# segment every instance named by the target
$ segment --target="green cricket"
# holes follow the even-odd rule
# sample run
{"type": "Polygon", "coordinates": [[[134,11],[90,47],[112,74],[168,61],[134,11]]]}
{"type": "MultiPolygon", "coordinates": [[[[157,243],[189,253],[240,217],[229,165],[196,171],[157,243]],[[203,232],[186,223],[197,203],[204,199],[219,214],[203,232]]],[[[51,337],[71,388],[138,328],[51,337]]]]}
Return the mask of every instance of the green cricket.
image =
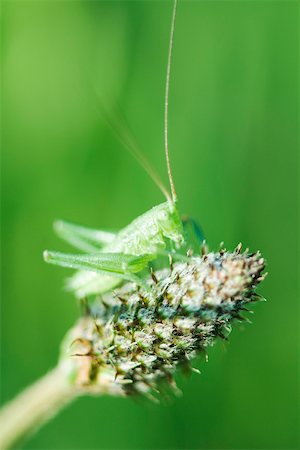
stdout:
{"type": "Polygon", "coordinates": [[[116,233],[86,228],[63,221],[59,221],[54,224],[55,230],[59,236],[79,250],[85,252],[81,254],[67,254],[49,251],[44,252],[44,261],[53,264],[78,270],[68,282],[68,287],[79,299],[94,294],[102,294],[118,286],[123,280],[132,281],[142,285],[142,281],[137,274],[145,268],[151,260],[155,260],[159,256],[163,254],[176,255],[184,246],[185,242],[184,223],[180,216],[177,205],[177,197],[170,162],[168,138],[168,108],[171,64],[177,4],[177,0],[175,0],[173,8],[168,54],[165,89],[164,116],[164,131],[165,155],[171,194],[165,187],[144,157],[140,155],[136,156],[136,151],[131,150],[160,189],[166,198],[165,202],[154,207],[135,219],[127,226],[116,233]]]}

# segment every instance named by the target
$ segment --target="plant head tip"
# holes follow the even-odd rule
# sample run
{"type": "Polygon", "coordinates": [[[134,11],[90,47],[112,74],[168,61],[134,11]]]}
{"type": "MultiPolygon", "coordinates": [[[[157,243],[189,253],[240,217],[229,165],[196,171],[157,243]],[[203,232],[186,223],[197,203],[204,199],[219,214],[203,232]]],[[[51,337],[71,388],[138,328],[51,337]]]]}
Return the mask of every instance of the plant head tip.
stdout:
{"type": "Polygon", "coordinates": [[[256,287],[262,280],[262,273],[265,264],[260,255],[254,254],[218,251],[209,253],[203,256],[190,256],[186,262],[172,263],[171,268],[164,269],[151,273],[146,281],[149,290],[137,289],[134,283],[126,284],[112,293],[105,294],[102,300],[92,305],[89,315],[82,317],[66,337],[62,353],[62,360],[69,369],[70,377],[75,384],[88,389],[92,388],[102,393],[104,379],[107,393],[130,394],[152,394],[167,383],[172,387],[174,383],[174,374],[177,367],[182,367],[185,372],[193,370],[191,364],[196,355],[200,353],[206,354],[206,349],[215,343],[217,338],[227,339],[233,321],[246,320],[242,315],[248,312],[245,306],[259,298],[255,292],[256,287]],[[71,341],[73,359],[68,353],[71,341]]]}

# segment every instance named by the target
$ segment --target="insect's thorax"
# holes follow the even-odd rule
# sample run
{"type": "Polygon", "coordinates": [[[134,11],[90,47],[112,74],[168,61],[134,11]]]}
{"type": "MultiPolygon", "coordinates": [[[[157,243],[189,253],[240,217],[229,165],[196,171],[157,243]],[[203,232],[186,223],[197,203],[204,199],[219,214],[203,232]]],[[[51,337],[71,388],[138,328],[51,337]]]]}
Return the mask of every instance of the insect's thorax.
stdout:
{"type": "Polygon", "coordinates": [[[182,223],[176,205],[170,202],[166,202],[154,207],[136,219],[118,233],[115,240],[104,249],[108,252],[123,252],[131,254],[141,255],[147,253],[156,253],[161,249],[165,249],[168,239],[172,241],[178,248],[183,242],[183,236],[182,223]]]}

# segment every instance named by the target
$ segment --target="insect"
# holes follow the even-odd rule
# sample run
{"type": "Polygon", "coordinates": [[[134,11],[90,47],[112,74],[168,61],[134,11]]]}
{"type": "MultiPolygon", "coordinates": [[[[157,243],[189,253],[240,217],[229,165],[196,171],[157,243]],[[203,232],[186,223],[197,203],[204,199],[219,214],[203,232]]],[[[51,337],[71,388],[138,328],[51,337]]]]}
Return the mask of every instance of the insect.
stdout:
{"type": "Polygon", "coordinates": [[[154,180],[166,197],[166,201],[156,206],[137,218],[126,227],[117,233],[91,229],[61,221],[55,223],[55,229],[58,235],[79,250],[85,252],[81,254],[67,254],[49,251],[44,251],[44,260],[49,263],[79,270],[69,279],[68,286],[79,299],[92,294],[101,294],[114,288],[124,280],[132,281],[142,285],[142,280],[137,274],[147,267],[148,263],[163,254],[178,254],[185,246],[185,238],[184,225],[191,223],[201,241],[201,232],[190,220],[181,220],[177,205],[177,197],[170,162],[168,138],[168,107],[171,65],[177,5],[177,0],[175,0],[173,6],[167,65],[165,91],[164,136],[166,162],[171,193],[165,188],[147,162],[142,159],[141,163],[154,180]]]}

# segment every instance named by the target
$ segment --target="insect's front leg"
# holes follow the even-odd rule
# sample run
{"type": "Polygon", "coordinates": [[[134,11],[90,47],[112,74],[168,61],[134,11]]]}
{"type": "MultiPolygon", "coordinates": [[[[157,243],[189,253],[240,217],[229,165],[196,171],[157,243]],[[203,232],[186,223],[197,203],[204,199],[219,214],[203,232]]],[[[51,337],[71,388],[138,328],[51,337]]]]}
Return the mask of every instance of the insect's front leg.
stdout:
{"type": "Polygon", "coordinates": [[[199,246],[201,247],[205,240],[205,237],[202,229],[198,223],[197,221],[196,221],[192,218],[188,216],[183,216],[182,219],[183,229],[184,227],[185,240],[189,249],[191,249],[197,251],[199,250],[199,246]]]}

